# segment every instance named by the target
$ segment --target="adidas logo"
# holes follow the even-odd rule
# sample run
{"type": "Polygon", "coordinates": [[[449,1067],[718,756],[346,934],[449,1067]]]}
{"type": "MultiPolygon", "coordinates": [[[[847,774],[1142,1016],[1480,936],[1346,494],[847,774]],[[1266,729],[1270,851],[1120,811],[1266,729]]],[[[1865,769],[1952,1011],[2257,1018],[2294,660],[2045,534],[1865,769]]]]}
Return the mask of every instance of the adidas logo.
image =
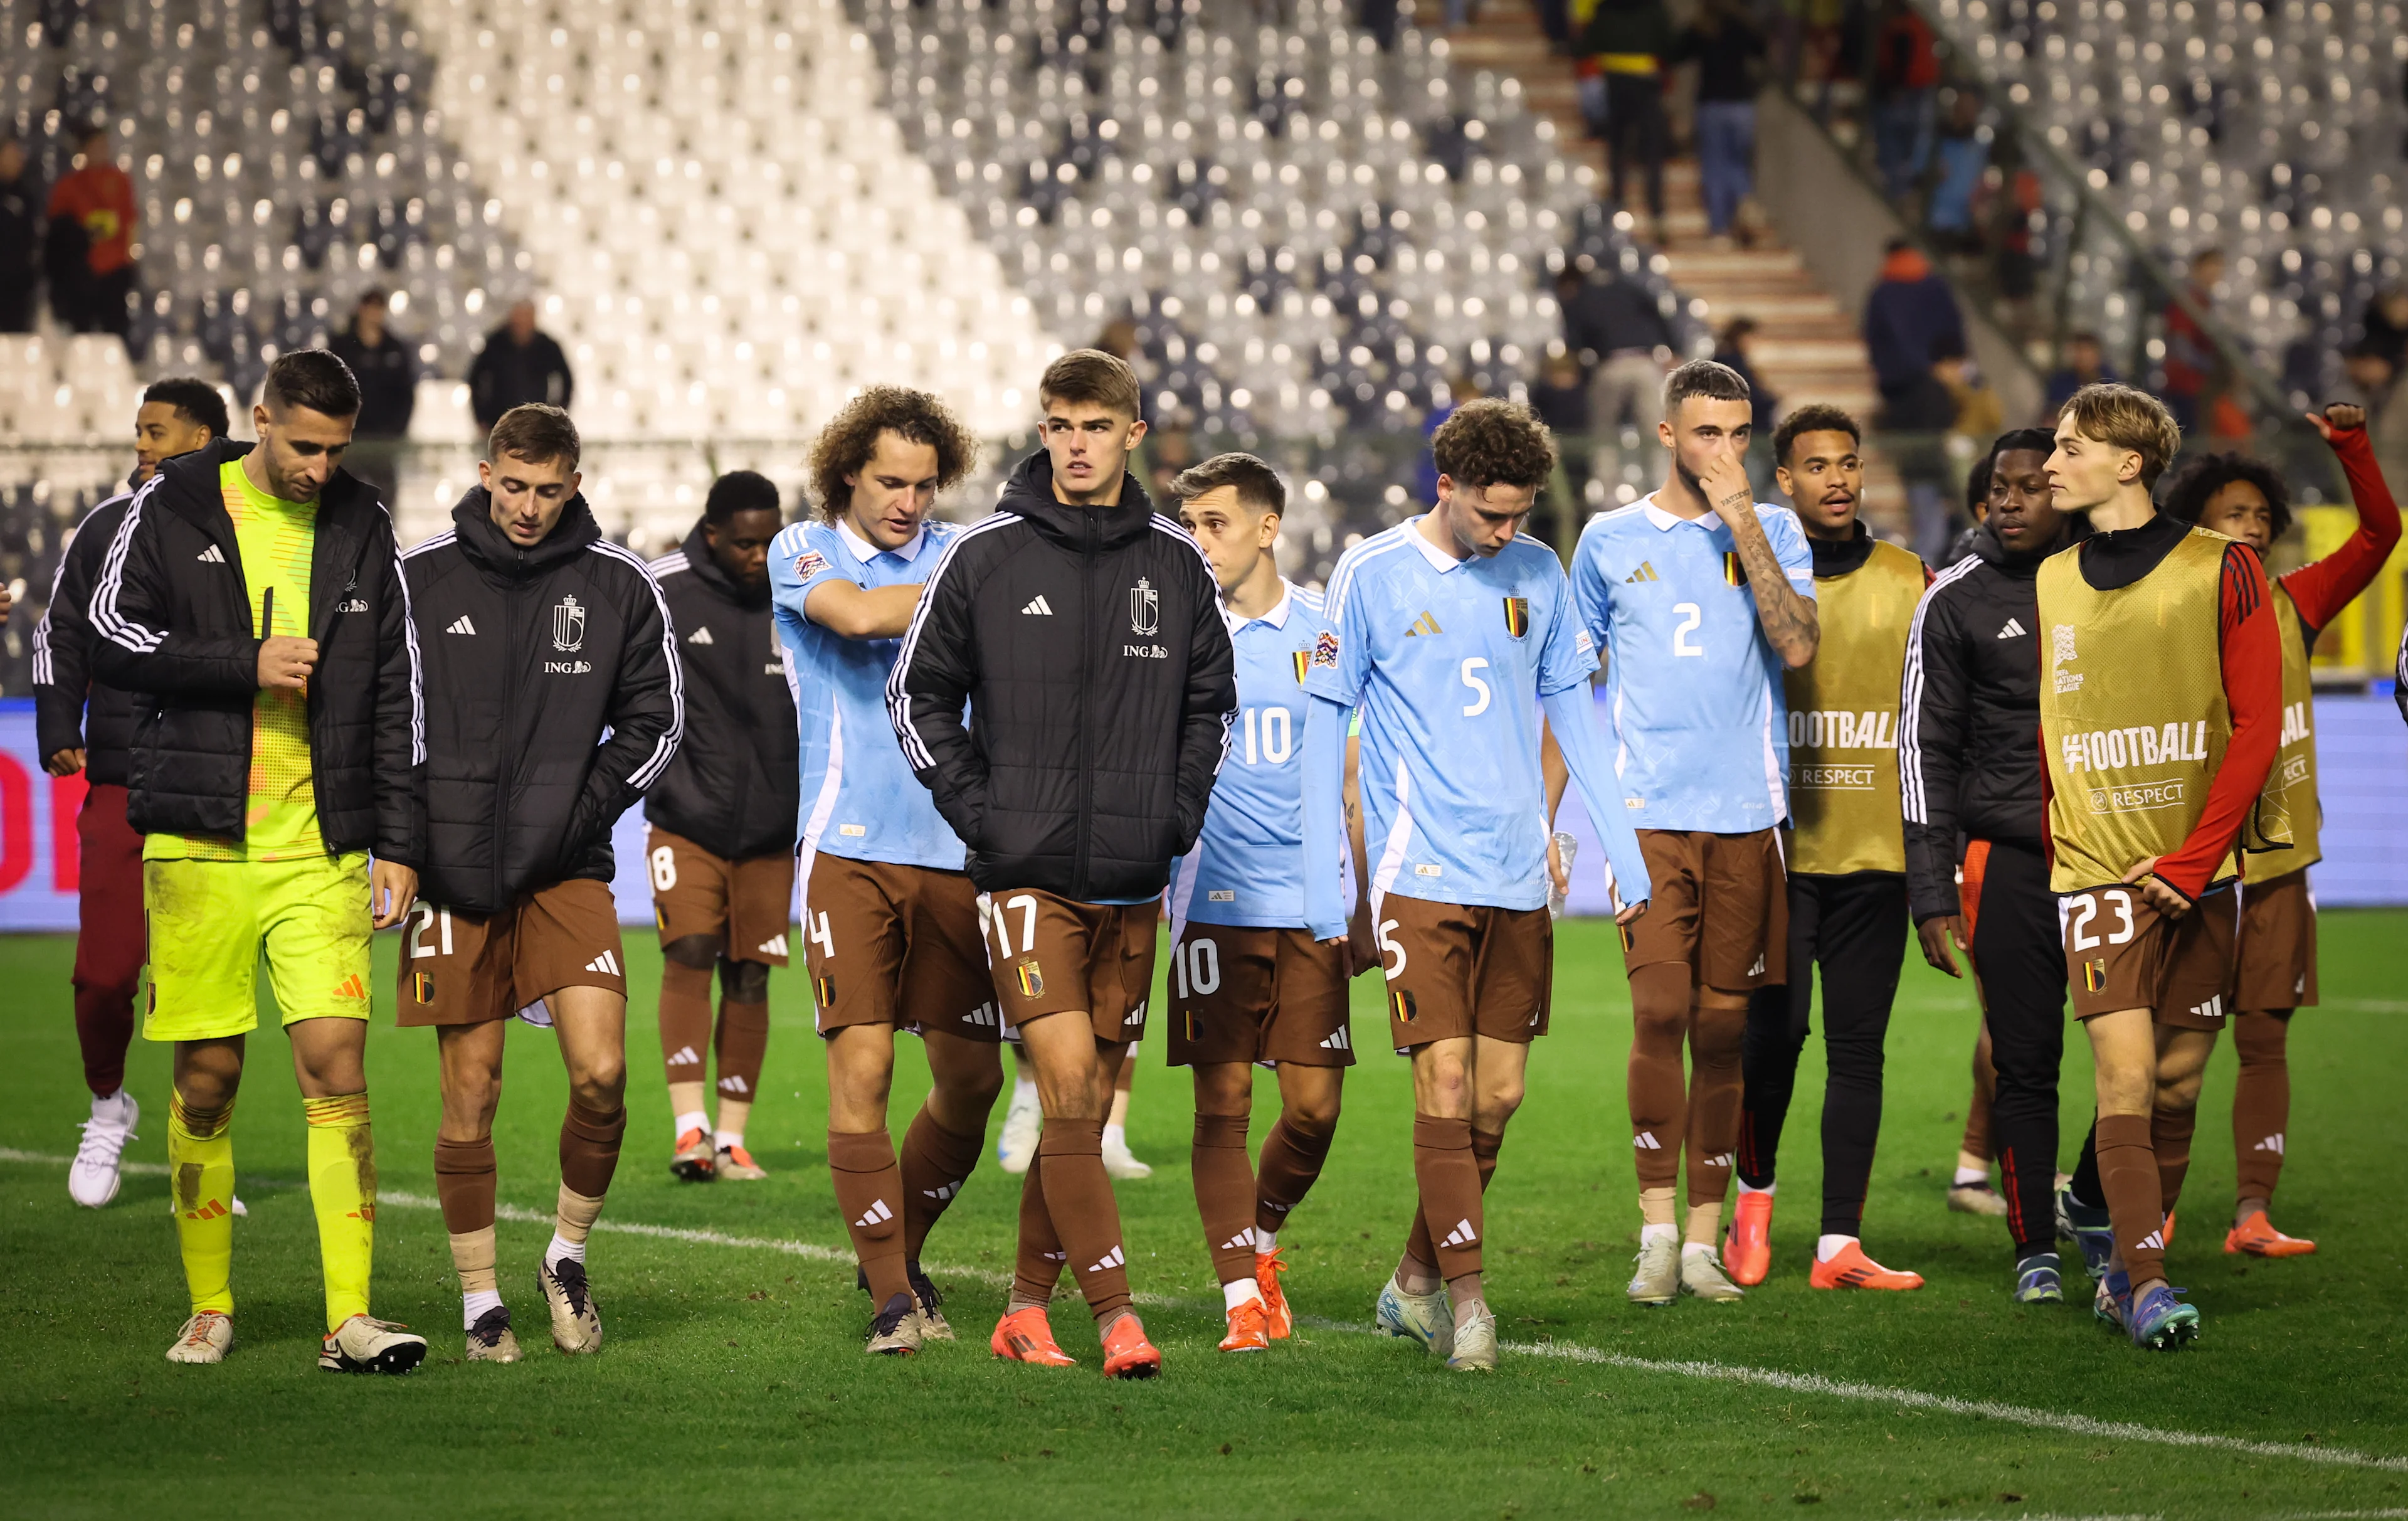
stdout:
{"type": "Polygon", "coordinates": [[[1409,629],[1407,637],[1433,636],[1442,633],[1440,626],[1430,613],[1425,610],[1409,629]]]}
{"type": "Polygon", "coordinates": [[[1636,1149],[1644,1150],[1662,1150],[1661,1145],[1650,1132],[1638,1132],[1633,1139],[1633,1144],[1636,1149]]]}
{"type": "Polygon", "coordinates": [[[1727,1168],[1735,1164],[1735,1154],[1723,1154],[1705,1159],[1703,1166],[1727,1168]]]}
{"type": "Polygon", "coordinates": [[[708,646],[716,643],[708,627],[704,626],[696,629],[688,639],[687,643],[708,646]]]}
{"type": "Polygon", "coordinates": [[[447,626],[446,633],[474,636],[477,632],[470,618],[464,614],[447,626]]]}
{"type": "Polygon", "coordinates": [[[757,949],[761,954],[784,957],[790,954],[786,936],[781,932],[770,940],[762,943],[757,949]]]}
{"type": "Polygon", "coordinates": [[[2028,632],[2017,619],[2011,617],[1996,635],[1997,639],[2005,639],[2025,637],[2028,632]]]}
{"type": "Polygon", "coordinates": [[[1661,580],[1650,562],[1643,562],[1632,574],[1626,578],[1626,583],[1651,582],[1661,580]]]}
{"type": "Polygon", "coordinates": [[[624,975],[623,969],[614,952],[606,950],[597,957],[586,964],[583,969],[613,976],[624,975]]]}
{"type": "Polygon", "coordinates": [[[1318,1043],[1320,1048],[1340,1051],[1351,1050],[1351,1035],[1348,1027],[1342,1026],[1318,1043]]]}
{"type": "Polygon", "coordinates": [[[227,562],[217,545],[211,544],[195,558],[200,563],[223,565],[227,562]]]}
{"type": "Polygon", "coordinates": [[[1480,1238],[1467,1218],[1462,1219],[1440,1244],[1446,1247],[1459,1247],[1476,1244],[1480,1238]]]}
{"type": "Polygon", "coordinates": [[[978,1006],[963,1016],[963,1023],[979,1027],[996,1027],[999,1020],[999,1012],[996,1004],[989,1002],[978,1006]]]}
{"type": "Polygon", "coordinates": [[[2281,1133],[2276,1133],[2264,1138],[2253,1147],[2253,1151],[2271,1153],[2279,1156],[2285,1154],[2285,1136],[2281,1133]]]}
{"type": "Polygon", "coordinates": [[[2223,1018],[2225,1012],[2222,1006],[2222,996],[2218,994],[2200,1005],[2191,1006],[2188,1012],[2195,1016],[2205,1019],[2223,1018]]]}
{"type": "Polygon", "coordinates": [[[361,976],[354,974],[345,979],[335,990],[334,996],[342,998],[366,1000],[369,995],[361,976]]]}
{"type": "Polygon", "coordinates": [[[1053,610],[1045,596],[1040,594],[1025,606],[1020,611],[1025,615],[1053,615],[1053,610]]]}
{"type": "Polygon", "coordinates": [[[188,1219],[204,1220],[226,1216],[230,1212],[224,1201],[212,1199],[197,1209],[185,1212],[183,1216],[188,1219]]]}
{"type": "Polygon", "coordinates": [[[1252,1248],[1256,1243],[1253,1227],[1246,1227],[1229,1240],[1221,1243],[1218,1250],[1235,1250],[1240,1248],[1252,1248]]]}
{"type": "Polygon", "coordinates": [[[894,1212],[882,1199],[876,1199],[863,1216],[853,1221],[853,1226],[857,1228],[868,1228],[884,1223],[894,1218],[894,1212]]]}
{"type": "Polygon", "coordinates": [[[1117,1243],[1106,1256],[1084,1270],[1089,1273],[1095,1273],[1124,1267],[1125,1260],[1125,1254],[1121,1245],[1117,1243]]]}
{"type": "Polygon", "coordinates": [[[681,1047],[678,1051],[667,1057],[665,1065],[672,1067],[681,1066],[701,1066],[702,1058],[689,1043],[681,1047]]]}
{"type": "Polygon", "coordinates": [[[2154,1230],[2137,1244],[2136,1250],[2163,1250],[2165,1245],[2161,1230],[2154,1230]]]}
{"type": "Polygon", "coordinates": [[[722,1076],[718,1085],[720,1090],[724,1094],[741,1096],[751,1091],[744,1079],[736,1075],[722,1076]]]}
{"type": "Polygon", "coordinates": [[[1766,957],[1760,954],[1745,975],[1749,977],[1757,977],[1765,974],[1767,968],[1766,957]]]}
{"type": "Polygon", "coordinates": [[[1048,1261],[1062,1262],[1067,1260],[1067,1253],[1063,1251],[1054,1251],[1040,1253],[1041,1258],[1048,1261]]]}
{"type": "Polygon", "coordinates": [[[941,1202],[948,1201],[958,1194],[962,1186],[960,1182],[945,1184],[936,1189],[923,1190],[924,1197],[941,1202]]]}

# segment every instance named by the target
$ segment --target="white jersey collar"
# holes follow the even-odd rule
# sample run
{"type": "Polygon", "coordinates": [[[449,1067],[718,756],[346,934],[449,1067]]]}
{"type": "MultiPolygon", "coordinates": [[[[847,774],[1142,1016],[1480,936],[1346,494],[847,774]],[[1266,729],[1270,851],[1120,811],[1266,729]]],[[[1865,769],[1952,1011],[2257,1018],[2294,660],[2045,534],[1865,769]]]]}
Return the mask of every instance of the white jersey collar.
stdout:
{"type": "Polygon", "coordinates": [[[1684,518],[1656,505],[1656,494],[1652,493],[1641,501],[1649,523],[1660,531],[1669,531],[1684,524],[1691,524],[1710,531],[1723,524],[1716,512],[1711,509],[1702,516],[1696,519],[1684,518]]]}
{"type": "Polygon", "coordinates": [[[848,517],[840,517],[835,523],[836,531],[848,549],[865,565],[882,553],[891,553],[907,563],[914,561],[929,537],[924,524],[905,545],[894,550],[883,550],[854,530],[848,517]]]}
{"type": "Polygon", "coordinates": [[[1406,535],[1436,571],[1442,574],[1455,570],[1469,561],[1455,559],[1432,542],[1423,530],[1422,525],[1431,514],[1426,512],[1421,516],[1409,520],[1402,525],[1406,535]]]}
{"type": "Polygon", "coordinates": [[[1250,624],[1260,623],[1283,629],[1289,617],[1294,598],[1294,584],[1282,576],[1282,595],[1272,609],[1256,618],[1242,618],[1231,612],[1224,602],[1223,610],[1225,621],[1233,636],[1250,624]]]}

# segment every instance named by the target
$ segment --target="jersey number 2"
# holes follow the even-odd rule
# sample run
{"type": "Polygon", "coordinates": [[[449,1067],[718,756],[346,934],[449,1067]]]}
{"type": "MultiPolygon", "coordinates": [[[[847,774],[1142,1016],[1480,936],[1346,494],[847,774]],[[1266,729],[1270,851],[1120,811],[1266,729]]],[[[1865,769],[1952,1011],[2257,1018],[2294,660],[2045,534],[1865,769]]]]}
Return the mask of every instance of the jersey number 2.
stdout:
{"type": "Polygon", "coordinates": [[[1673,652],[1676,656],[1703,656],[1706,652],[1689,640],[1689,636],[1702,625],[1702,610],[1698,603],[1683,602],[1675,605],[1674,610],[1684,615],[1684,620],[1673,631],[1673,652]]]}

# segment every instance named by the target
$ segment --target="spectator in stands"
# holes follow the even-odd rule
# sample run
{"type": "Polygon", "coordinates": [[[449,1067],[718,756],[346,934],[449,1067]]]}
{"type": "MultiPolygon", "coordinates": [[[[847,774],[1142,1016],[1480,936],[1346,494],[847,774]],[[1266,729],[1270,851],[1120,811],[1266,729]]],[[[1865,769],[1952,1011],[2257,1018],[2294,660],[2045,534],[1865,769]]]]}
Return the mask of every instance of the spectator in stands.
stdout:
{"type": "Polygon", "coordinates": [[[2097,333],[2078,330],[2066,337],[2060,366],[2050,374],[2046,380],[2044,423],[2052,428],[2058,414],[2076,391],[2090,383],[2116,381],[2121,378],[2105,363],[2103,344],[2097,333]]]}
{"type": "Polygon", "coordinates": [[[2387,358],[2395,371],[2408,366],[2408,283],[2381,292],[2370,303],[2364,315],[2362,345],[2372,348],[2387,358]]]}
{"type": "Polygon", "coordinates": [[[1993,133],[1981,122],[1981,101],[1971,90],[1960,87],[1955,91],[1945,125],[1940,135],[1936,150],[1939,170],[1927,215],[1927,224],[1942,247],[1977,252],[1980,241],[1973,229],[1973,202],[1989,165],[1993,133]]]}
{"type": "Polygon", "coordinates": [[[1627,208],[1631,203],[1629,176],[1634,170],[1644,177],[1647,212],[1653,222],[1653,240],[1662,243],[1665,209],[1663,173],[1669,136],[1662,98],[1664,60],[1675,38],[1666,0],[1598,0],[1578,44],[1581,52],[1594,59],[1604,84],[1603,133],[1609,152],[1609,198],[1627,208]]]}
{"type": "MultiPolygon", "coordinates": [[[[2201,405],[2221,360],[2200,320],[2180,301],[2169,301],[2164,311],[2165,357],[2162,398],[2186,434],[2197,431],[2201,420],[2201,405]]],[[[2201,317],[2213,311],[2214,288],[2224,271],[2224,256],[2220,249],[2209,248],[2193,255],[2185,294],[2201,317]]]]}
{"type": "Polygon", "coordinates": [[[1946,430],[1983,444],[2004,430],[2004,409],[2001,400],[1966,352],[1963,342],[1943,342],[1933,357],[1933,376],[1949,397],[1952,414],[1946,430]]]}
{"type": "Polygon", "coordinates": [[[2333,402],[2362,407],[2366,413],[2365,428],[2379,464],[2389,480],[2408,480],[2408,384],[2401,381],[2401,368],[2378,343],[2362,340],[2348,351],[2344,359],[2344,379],[2332,394],[2333,402]]]}
{"type": "Polygon", "coordinates": [[[1566,345],[1590,377],[1590,425],[1601,433],[1630,425],[1643,432],[1653,428],[1660,410],[1660,387],[1671,357],[1673,333],[1653,296],[1638,281],[1607,275],[1598,282],[1587,280],[1576,266],[1568,266],[1555,280],[1566,345]]]}
{"type": "Polygon", "coordinates": [[[80,135],[73,169],[51,191],[47,211],[54,225],[64,220],[80,228],[84,239],[83,261],[89,283],[76,306],[71,326],[78,332],[107,332],[125,337],[130,325],[129,301],[138,275],[131,247],[137,218],[132,179],[111,158],[107,126],[95,122],[80,135]]]}
{"type": "Polygon", "coordinates": [[[223,395],[207,380],[184,376],[154,381],[144,391],[136,419],[136,466],[127,483],[130,490],[148,482],[164,461],[196,451],[229,434],[229,412],[223,395]]]}
{"type": "Polygon", "coordinates": [[[1585,484],[1590,475],[1590,450],[1587,444],[1591,431],[1590,397],[1577,357],[1563,344],[1551,345],[1541,366],[1539,381],[1529,391],[1529,405],[1558,438],[1560,456],[1574,501],[1585,501],[1585,484]]]}
{"type": "Polygon", "coordinates": [[[1694,59],[1698,65],[1694,134],[1710,237],[1728,237],[1736,230],[1742,241],[1752,241],[1752,228],[1738,222],[1742,207],[1752,195],[1757,96],[1767,42],[1750,12],[1739,0],[1708,0],[1696,21],[1678,36],[1670,59],[1673,64],[1694,59]]]}
{"type": "Polygon", "coordinates": [[[23,145],[12,136],[0,137],[0,333],[28,333],[33,331],[39,278],[41,237],[41,197],[23,145]]]}
{"type": "Polygon", "coordinates": [[[412,417],[419,367],[413,348],[388,329],[390,301],[385,292],[373,287],[360,295],[350,328],[331,338],[327,348],[351,367],[360,388],[362,403],[345,466],[354,476],[377,487],[384,501],[392,503],[396,493],[398,456],[412,417]]]}
{"type": "Polygon", "coordinates": [[[538,403],[568,409],[573,393],[573,377],[562,346],[538,328],[534,300],[523,297],[512,306],[506,323],[490,333],[468,375],[472,412],[480,431],[489,432],[508,410],[521,405],[538,403]]]}
{"type": "Polygon", "coordinates": [[[1875,41],[1873,124],[1877,170],[1892,201],[1903,201],[1918,184],[1929,162],[1934,136],[1936,92],[1942,75],[1934,33],[1914,7],[1903,0],[1892,0],[1880,23],[1875,41]]]}
{"type": "MultiPolygon", "coordinates": [[[[1885,414],[1913,410],[1918,418],[1929,411],[1933,357],[1950,347],[1957,353],[1965,352],[1965,331],[1961,312],[1948,284],[1908,240],[1896,237],[1889,242],[1879,280],[1867,297],[1861,329],[1875,372],[1885,414]]],[[[1883,427],[1901,426],[1899,422],[1884,421],[1883,427]]]]}
{"type": "Polygon", "coordinates": [[[1757,341],[1758,323],[1751,318],[1740,317],[1727,324],[1718,337],[1713,359],[1739,373],[1750,384],[1753,410],[1752,429],[1756,438],[1769,443],[1776,423],[1779,397],[1767,387],[1753,364],[1757,341]]]}

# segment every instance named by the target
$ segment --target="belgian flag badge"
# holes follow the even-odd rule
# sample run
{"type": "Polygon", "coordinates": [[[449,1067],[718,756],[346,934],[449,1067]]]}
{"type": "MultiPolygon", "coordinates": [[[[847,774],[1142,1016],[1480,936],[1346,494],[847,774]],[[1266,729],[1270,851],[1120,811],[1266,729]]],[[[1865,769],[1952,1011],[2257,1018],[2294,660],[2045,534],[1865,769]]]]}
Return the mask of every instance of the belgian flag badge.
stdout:
{"type": "Polygon", "coordinates": [[[418,972],[412,974],[412,991],[414,1001],[421,1005],[427,1005],[435,1002],[435,982],[431,973],[418,972]]]}
{"type": "Polygon", "coordinates": [[[1505,624],[1511,637],[1519,639],[1526,635],[1530,624],[1528,597],[1508,596],[1502,599],[1505,624]]]}
{"type": "Polygon", "coordinates": [[[1746,569],[1736,552],[1725,552],[1722,558],[1726,583],[1734,588],[1747,586],[1748,581],[1746,569]]]}
{"type": "Polygon", "coordinates": [[[1392,1016],[1397,1021],[1408,1024],[1414,1022],[1417,1016],[1417,1008],[1414,997],[1411,991],[1402,989],[1391,989],[1388,997],[1392,1016]]]}
{"type": "Polygon", "coordinates": [[[1311,661],[1311,653],[1308,649],[1292,652],[1292,661],[1295,677],[1299,685],[1305,681],[1311,661]]]}
{"type": "Polygon", "coordinates": [[[1014,972],[1021,994],[1024,997],[1032,998],[1041,997],[1044,993],[1045,983],[1038,962],[1033,959],[1022,961],[1015,966],[1014,972]]]}
{"type": "Polygon", "coordinates": [[[2103,991],[2108,981],[2106,961],[2102,958],[2094,958],[2084,961],[2083,969],[2086,991],[2095,994],[2103,991]]]}
{"type": "Polygon", "coordinates": [[[836,989],[832,974],[824,974],[814,979],[814,991],[822,1009],[832,1010],[836,1000],[836,989]]]}

